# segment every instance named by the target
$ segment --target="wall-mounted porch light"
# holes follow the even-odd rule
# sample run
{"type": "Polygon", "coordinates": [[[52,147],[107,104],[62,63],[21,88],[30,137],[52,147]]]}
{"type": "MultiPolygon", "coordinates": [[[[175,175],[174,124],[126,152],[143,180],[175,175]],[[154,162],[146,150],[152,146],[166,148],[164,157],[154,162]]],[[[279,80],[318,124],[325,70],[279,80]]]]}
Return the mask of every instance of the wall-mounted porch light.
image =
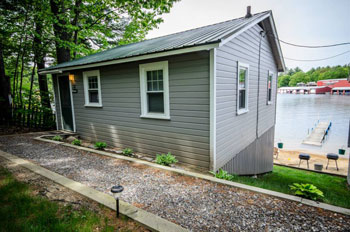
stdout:
{"type": "Polygon", "coordinates": [[[69,80],[71,81],[72,85],[75,85],[75,78],[74,74],[69,74],[69,80]]]}
{"type": "Polygon", "coordinates": [[[116,185],[111,188],[111,192],[112,192],[114,197],[116,201],[116,217],[119,218],[119,198],[121,194],[124,189],[121,185],[116,185]]]}

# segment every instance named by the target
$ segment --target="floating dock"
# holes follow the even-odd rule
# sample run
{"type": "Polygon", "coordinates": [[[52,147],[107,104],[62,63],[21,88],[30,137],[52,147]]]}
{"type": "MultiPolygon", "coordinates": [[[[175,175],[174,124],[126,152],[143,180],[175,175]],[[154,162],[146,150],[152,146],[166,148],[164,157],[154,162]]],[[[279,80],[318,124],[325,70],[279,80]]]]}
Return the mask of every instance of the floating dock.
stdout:
{"type": "Polygon", "coordinates": [[[331,122],[327,121],[328,122],[319,122],[315,129],[313,129],[309,135],[307,137],[302,143],[304,144],[318,146],[322,146],[322,143],[329,130],[331,126],[331,122]]]}

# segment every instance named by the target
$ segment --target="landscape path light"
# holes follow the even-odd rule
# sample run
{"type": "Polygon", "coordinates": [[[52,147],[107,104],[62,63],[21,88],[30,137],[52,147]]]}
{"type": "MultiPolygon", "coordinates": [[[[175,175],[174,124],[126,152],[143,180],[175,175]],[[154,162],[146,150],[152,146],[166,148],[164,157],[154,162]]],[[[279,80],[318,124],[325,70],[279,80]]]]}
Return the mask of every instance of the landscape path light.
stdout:
{"type": "Polygon", "coordinates": [[[119,218],[119,198],[121,194],[124,189],[123,186],[119,185],[116,185],[112,187],[111,190],[116,201],[116,217],[119,218]]]}

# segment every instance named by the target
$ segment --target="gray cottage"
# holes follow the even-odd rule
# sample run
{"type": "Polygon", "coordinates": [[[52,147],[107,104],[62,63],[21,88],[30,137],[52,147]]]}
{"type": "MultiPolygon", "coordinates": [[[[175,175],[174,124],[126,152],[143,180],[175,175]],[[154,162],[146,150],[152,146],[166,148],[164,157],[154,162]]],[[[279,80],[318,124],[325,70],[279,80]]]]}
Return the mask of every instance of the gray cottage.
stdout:
{"type": "Polygon", "coordinates": [[[131,44],[125,45],[41,70],[42,74],[52,74],[56,105],[57,129],[77,132],[84,139],[95,141],[104,141],[111,145],[130,148],[154,157],[156,153],[172,152],[180,162],[214,171],[221,168],[235,174],[250,175],[272,171],[273,163],[274,131],[276,107],[277,74],[285,68],[273,18],[271,11],[251,15],[249,11],[245,17],[131,44]]]}

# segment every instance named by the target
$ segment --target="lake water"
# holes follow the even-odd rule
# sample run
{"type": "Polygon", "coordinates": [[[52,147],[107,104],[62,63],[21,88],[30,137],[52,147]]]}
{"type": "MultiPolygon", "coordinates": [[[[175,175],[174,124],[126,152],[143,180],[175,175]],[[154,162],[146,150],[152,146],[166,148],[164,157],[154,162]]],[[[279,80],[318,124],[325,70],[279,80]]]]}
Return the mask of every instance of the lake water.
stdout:
{"type": "Polygon", "coordinates": [[[345,148],[347,156],[349,153],[349,148],[347,148],[348,135],[350,115],[350,96],[328,95],[318,95],[312,94],[308,95],[296,94],[278,94],[277,99],[277,112],[276,119],[275,142],[284,142],[284,149],[293,150],[303,150],[318,153],[338,153],[338,148],[345,148]],[[308,134],[308,130],[315,128],[315,124],[319,121],[330,121],[333,123],[327,138],[321,147],[301,144],[308,134]]]}

